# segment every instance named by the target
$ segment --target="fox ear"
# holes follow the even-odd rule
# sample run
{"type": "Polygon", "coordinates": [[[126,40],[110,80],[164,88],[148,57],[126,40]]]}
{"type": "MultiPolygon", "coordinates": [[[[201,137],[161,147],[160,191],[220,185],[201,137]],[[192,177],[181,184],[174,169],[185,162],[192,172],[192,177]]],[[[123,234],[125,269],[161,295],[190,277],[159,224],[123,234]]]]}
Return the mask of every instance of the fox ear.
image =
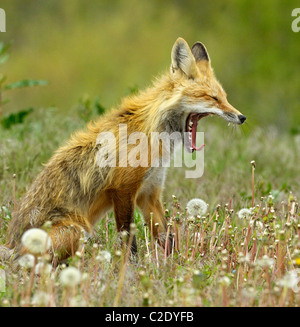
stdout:
{"type": "Polygon", "coordinates": [[[206,61],[210,62],[210,59],[208,53],[204,44],[198,41],[193,45],[191,51],[192,49],[192,54],[193,54],[196,61],[196,62],[201,61],[206,61]]]}
{"type": "Polygon", "coordinates": [[[189,78],[193,78],[195,76],[197,67],[196,66],[196,62],[194,57],[186,41],[182,38],[178,38],[173,46],[171,54],[172,65],[171,68],[171,72],[175,73],[175,71],[179,69],[185,73],[189,78]]]}

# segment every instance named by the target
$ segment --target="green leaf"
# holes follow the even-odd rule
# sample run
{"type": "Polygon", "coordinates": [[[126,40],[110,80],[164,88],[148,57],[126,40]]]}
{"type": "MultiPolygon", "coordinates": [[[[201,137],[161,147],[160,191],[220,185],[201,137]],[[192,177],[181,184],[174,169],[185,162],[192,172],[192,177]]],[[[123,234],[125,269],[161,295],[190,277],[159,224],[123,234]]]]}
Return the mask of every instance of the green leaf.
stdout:
{"type": "Polygon", "coordinates": [[[3,84],[6,79],[6,76],[2,74],[0,74],[0,87],[2,83],[3,84]]]}
{"type": "Polygon", "coordinates": [[[11,214],[9,210],[4,206],[2,206],[2,209],[6,216],[3,218],[9,220],[11,219],[11,214]]]}
{"type": "Polygon", "coordinates": [[[9,42],[9,43],[5,45],[4,42],[0,42],[0,55],[2,55],[8,50],[11,45],[11,42],[9,42]]]}
{"type": "Polygon", "coordinates": [[[5,85],[3,88],[4,90],[8,90],[25,87],[41,86],[49,84],[48,83],[48,81],[42,80],[31,80],[25,79],[27,80],[23,80],[9,84],[5,85]]]}
{"type": "Polygon", "coordinates": [[[105,111],[105,110],[104,106],[101,105],[99,101],[99,99],[97,96],[94,103],[94,106],[96,109],[98,115],[102,115],[105,111]]]}
{"type": "Polygon", "coordinates": [[[0,56],[0,65],[5,63],[9,57],[9,55],[8,54],[4,54],[0,56]]]}
{"type": "Polygon", "coordinates": [[[16,113],[13,113],[3,118],[1,121],[2,126],[6,129],[8,129],[13,125],[23,123],[24,120],[27,115],[33,111],[33,108],[27,108],[29,109],[22,110],[16,113]]]}
{"type": "Polygon", "coordinates": [[[294,135],[300,134],[300,126],[295,126],[291,128],[290,132],[293,136],[294,135]]]}

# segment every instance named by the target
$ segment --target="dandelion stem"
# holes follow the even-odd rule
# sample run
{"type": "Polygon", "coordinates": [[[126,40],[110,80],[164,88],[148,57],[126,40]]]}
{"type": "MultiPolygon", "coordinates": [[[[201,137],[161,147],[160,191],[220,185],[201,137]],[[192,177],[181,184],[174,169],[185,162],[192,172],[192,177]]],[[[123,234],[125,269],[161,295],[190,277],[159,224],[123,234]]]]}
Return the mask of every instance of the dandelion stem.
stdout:
{"type": "Polygon", "coordinates": [[[122,265],[120,273],[119,282],[117,293],[114,303],[114,307],[117,307],[119,303],[123,286],[126,272],[129,258],[131,252],[131,248],[134,234],[132,233],[130,233],[130,235],[129,240],[127,244],[127,248],[125,253],[125,257],[123,261],[122,260],[122,265]]]}

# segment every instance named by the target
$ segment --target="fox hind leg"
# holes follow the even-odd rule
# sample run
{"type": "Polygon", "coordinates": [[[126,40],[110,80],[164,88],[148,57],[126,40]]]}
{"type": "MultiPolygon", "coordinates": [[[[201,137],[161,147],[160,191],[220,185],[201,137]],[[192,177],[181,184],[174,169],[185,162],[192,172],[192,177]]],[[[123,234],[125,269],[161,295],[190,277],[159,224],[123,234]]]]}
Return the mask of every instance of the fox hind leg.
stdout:
{"type": "Polygon", "coordinates": [[[51,237],[52,241],[52,255],[57,258],[58,261],[62,261],[75,254],[77,250],[79,250],[80,243],[80,239],[84,236],[84,229],[78,224],[71,222],[66,222],[62,223],[54,224],[49,232],[49,236],[51,237]]]}

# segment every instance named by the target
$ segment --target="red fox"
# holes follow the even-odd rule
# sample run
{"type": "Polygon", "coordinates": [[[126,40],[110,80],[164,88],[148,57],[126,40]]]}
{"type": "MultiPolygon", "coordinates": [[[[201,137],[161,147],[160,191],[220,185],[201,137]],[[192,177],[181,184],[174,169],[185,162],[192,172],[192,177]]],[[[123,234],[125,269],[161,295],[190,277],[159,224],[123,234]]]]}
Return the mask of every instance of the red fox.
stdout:
{"type": "MultiPolygon", "coordinates": [[[[154,234],[157,237],[166,234],[167,222],[161,200],[165,177],[166,168],[141,165],[136,167],[117,164],[116,167],[100,167],[97,158],[101,144],[97,139],[100,133],[111,132],[116,136],[117,160],[120,156],[121,142],[118,129],[118,125],[126,125],[128,134],[140,131],[147,136],[151,147],[150,136],[151,132],[177,132],[182,134],[188,133],[189,137],[184,143],[186,148],[191,151],[199,150],[196,146],[196,133],[198,121],[207,115],[217,115],[232,123],[242,124],[247,118],[228,103],[226,94],[214,75],[207,50],[201,42],[197,42],[190,48],[184,39],[178,37],[171,51],[171,66],[170,71],[158,78],[150,88],[124,99],[118,108],[106,113],[95,122],[89,123],[86,130],[78,132],[63,146],[58,149],[35,180],[16,208],[9,226],[7,247],[14,248],[18,257],[27,251],[21,243],[22,234],[27,230],[34,227],[40,227],[49,220],[52,227],[48,233],[52,240],[52,254],[56,253],[60,261],[65,259],[77,250],[82,231],[90,233],[94,224],[108,211],[113,209],[117,230],[129,232],[131,223],[133,223],[135,205],[141,209],[145,222],[150,227],[151,214],[154,234]]],[[[131,250],[137,252],[135,238],[131,250]]],[[[129,145],[126,152],[133,148],[129,145]]],[[[160,150],[157,156],[161,156],[160,150]]]]}

